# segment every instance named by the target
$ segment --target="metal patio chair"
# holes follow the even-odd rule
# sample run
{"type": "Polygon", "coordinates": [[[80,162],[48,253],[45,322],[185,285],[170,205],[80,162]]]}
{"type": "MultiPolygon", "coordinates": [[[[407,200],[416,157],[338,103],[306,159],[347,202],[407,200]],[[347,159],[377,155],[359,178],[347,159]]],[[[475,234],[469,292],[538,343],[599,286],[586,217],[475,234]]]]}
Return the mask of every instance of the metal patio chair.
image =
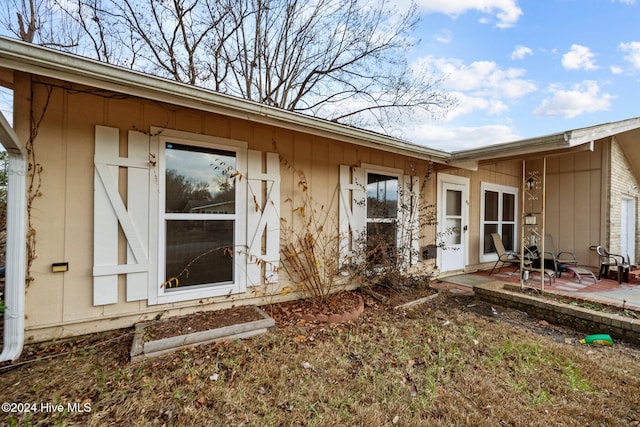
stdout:
{"type": "Polygon", "coordinates": [[[566,251],[562,251],[558,252],[554,243],[553,237],[549,234],[545,234],[544,240],[545,255],[544,253],[545,262],[551,259],[553,260],[556,277],[560,277],[563,271],[567,271],[567,267],[574,266],[572,267],[577,267],[578,263],[574,253],[566,251]]]}
{"type": "Polygon", "coordinates": [[[628,282],[630,268],[630,264],[626,262],[624,257],[621,255],[609,253],[603,246],[597,246],[596,250],[600,259],[600,267],[598,279],[604,278],[608,278],[610,267],[617,268],[618,282],[620,285],[623,281],[628,282]]]}
{"type": "MultiPolygon", "coordinates": [[[[493,274],[493,272],[499,263],[502,263],[498,269],[498,273],[500,272],[501,268],[508,264],[511,265],[515,265],[518,267],[513,271],[517,271],[520,267],[521,262],[519,254],[515,252],[511,251],[507,251],[504,246],[501,236],[497,233],[492,233],[491,235],[493,242],[494,247],[498,256],[498,258],[491,271],[489,275],[493,274]]],[[[524,260],[525,266],[531,266],[531,260],[524,260]]]]}

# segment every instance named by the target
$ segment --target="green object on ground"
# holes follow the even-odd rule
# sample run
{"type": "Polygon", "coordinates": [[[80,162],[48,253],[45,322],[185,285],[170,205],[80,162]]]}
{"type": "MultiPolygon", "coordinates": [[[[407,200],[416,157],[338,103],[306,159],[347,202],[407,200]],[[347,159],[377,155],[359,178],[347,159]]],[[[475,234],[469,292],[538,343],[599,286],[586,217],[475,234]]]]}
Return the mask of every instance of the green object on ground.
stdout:
{"type": "Polygon", "coordinates": [[[580,344],[602,345],[607,346],[613,346],[613,341],[609,334],[594,334],[585,337],[584,339],[580,340],[580,344]]]}

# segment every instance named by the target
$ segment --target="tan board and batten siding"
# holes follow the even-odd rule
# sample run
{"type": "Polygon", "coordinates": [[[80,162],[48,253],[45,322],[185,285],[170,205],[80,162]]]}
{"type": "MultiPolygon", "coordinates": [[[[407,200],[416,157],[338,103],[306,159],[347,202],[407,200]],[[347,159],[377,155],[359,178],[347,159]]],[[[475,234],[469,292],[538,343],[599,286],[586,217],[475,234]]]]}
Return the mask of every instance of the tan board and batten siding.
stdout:
{"type": "Polygon", "coordinates": [[[602,177],[603,173],[603,151],[607,150],[608,144],[604,141],[599,144],[595,144],[593,152],[587,151],[571,154],[552,157],[547,158],[547,175],[546,226],[547,232],[553,236],[557,251],[572,251],[582,265],[598,265],[598,260],[594,251],[590,250],[590,246],[599,244],[603,239],[601,227],[602,221],[602,203],[607,191],[603,186],[602,177]]]}
{"type": "MultiPolygon", "coordinates": [[[[36,255],[31,270],[32,282],[28,285],[26,297],[26,335],[28,340],[40,340],[129,326],[138,321],[152,318],[159,312],[175,315],[198,311],[203,307],[221,309],[239,303],[269,303],[281,298],[276,286],[274,295],[239,294],[231,298],[222,297],[151,306],[146,300],[128,297],[124,275],[117,278],[117,289],[111,288],[109,296],[114,304],[94,305],[93,272],[94,216],[94,144],[97,125],[118,130],[119,156],[132,155],[127,144],[131,131],[148,131],[153,126],[193,133],[246,141],[249,149],[266,153],[278,151],[292,164],[306,174],[314,199],[333,208],[338,216],[339,165],[356,165],[365,163],[400,169],[407,174],[424,176],[428,164],[424,161],[332,140],[213,114],[102,92],[91,93],[90,87],[71,92],[60,88],[60,82],[46,81],[53,84],[50,100],[35,143],[36,162],[42,165],[41,196],[34,200],[31,215],[36,234],[36,255]],[[69,262],[69,270],[64,273],[52,273],[51,264],[56,262],[69,262]]],[[[288,196],[296,193],[298,177],[281,163],[281,216],[291,222],[294,203],[284,203],[288,196]]],[[[46,85],[34,83],[34,111],[41,111],[46,99],[46,85]]],[[[121,236],[115,262],[127,264],[127,249],[121,226],[117,225],[121,236]]],[[[120,166],[115,173],[119,176],[121,197],[126,201],[126,172],[120,166]]],[[[115,227],[112,220],[106,227],[115,227]]],[[[427,194],[433,201],[435,196],[427,194]]]]}

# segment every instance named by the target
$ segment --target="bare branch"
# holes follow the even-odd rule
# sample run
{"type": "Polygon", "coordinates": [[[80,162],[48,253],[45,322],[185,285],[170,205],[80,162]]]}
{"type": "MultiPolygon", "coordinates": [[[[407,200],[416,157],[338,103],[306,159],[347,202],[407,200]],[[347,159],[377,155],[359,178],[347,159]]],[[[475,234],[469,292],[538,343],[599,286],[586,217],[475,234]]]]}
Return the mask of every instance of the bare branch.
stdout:
{"type": "Polygon", "coordinates": [[[56,7],[47,9],[48,0],[9,0],[12,4],[0,21],[17,36],[35,42],[94,57],[99,60],[122,65],[189,84],[202,86],[272,106],[349,124],[386,130],[401,111],[425,111],[433,115],[451,108],[454,100],[440,90],[442,78],[430,74],[428,70],[416,71],[407,67],[406,52],[416,43],[411,34],[418,20],[415,4],[401,14],[391,7],[388,0],[367,1],[354,0],[52,0],[56,7]],[[43,30],[54,27],[54,23],[61,23],[57,32],[43,30]]]}

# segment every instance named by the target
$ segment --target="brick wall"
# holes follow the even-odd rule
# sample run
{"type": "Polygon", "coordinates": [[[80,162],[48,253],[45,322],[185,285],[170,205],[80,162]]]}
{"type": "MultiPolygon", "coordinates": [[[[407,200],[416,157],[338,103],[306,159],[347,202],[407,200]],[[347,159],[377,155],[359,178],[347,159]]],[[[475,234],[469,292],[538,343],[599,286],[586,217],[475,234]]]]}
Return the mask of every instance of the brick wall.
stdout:
{"type": "MultiPolygon", "coordinates": [[[[615,253],[620,253],[621,249],[621,210],[623,197],[635,199],[636,210],[635,215],[637,225],[638,212],[637,205],[639,183],[635,176],[632,174],[630,166],[624,153],[617,142],[614,137],[611,142],[610,175],[609,224],[609,240],[608,244],[610,252],[615,253]]],[[[635,245],[637,249],[638,235],[638,228],[636,224],[635,245]]],[[[631,260],[635,264],[638,257],[638,251],[636,248],[636,260],[631,260]]]]}

